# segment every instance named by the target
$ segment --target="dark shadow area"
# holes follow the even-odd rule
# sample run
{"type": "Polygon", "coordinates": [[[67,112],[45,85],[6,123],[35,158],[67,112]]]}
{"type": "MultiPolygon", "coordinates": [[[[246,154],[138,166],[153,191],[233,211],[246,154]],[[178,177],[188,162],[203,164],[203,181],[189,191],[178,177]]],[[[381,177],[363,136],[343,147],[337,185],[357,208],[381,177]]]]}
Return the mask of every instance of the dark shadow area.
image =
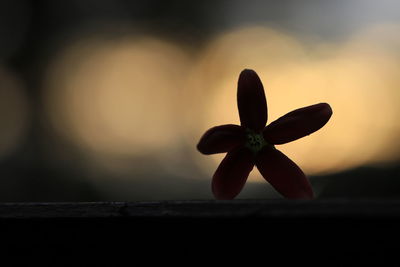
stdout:
{"type": "Polygon", "coordinates": [[[7,246],[2,252],[10,252],[3,260],[11,259],[16,265],[26,261],[56,264],[77,264],[83,264],[128,263],[142,261],[149,263],[156,263],[156,258],[172,259],[175,263],[186,263],[190,258],[205,264],[211,262],[231,262],[256,263],[262,260],[270,264],[295,264],[306,263],[310,265],[340,265],[344,263],[353,265],[388,264],[394,259],[397,251],[395,240],[399,239],[398,219],[385,219],[316,218],[290,219],[278,216],[274,218],[228,218],[156,218],[112,218],[54,219],[0,220],[0,225],[3,230],[2,244],[7,246]],[[23,253],[25,257],[16,257],[13,253],[23,253]]]}
{"type": "Polygon", "coordinates": [[[321,186],[321,192],[319,196],[321,198],[343,197],[360,198],[381,198],[385,199],[398,198],[400,197],[400,165],[392,165],[385,167],[362,167],[340,173],[317,177],[313,177],[311,178],[313,185],[317,187],[321,186]]]}

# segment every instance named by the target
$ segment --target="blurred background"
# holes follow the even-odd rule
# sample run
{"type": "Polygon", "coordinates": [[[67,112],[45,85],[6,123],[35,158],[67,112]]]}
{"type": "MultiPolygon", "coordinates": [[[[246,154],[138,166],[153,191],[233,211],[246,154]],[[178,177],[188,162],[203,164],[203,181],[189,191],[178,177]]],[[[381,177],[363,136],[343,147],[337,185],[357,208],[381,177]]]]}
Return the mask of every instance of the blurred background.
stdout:
{"type": "MultiPolygon", "coordinates": [[[[309,176],[318,198],[344,197],[353,198],[395,198],[400,197],[400,72],[400,4],[397,0],[279,1],[255,1],[223,0],[208,1],[150,0],[120,1],[109,0],[85,1],[71,0],[49,1],[1,0],[0,5],[0,201],[64,201],[213,199],[210,188],[211,177],[224,155],[203,156],[194,148],[202,134],[212,126],[239,122],[236,104],[236,84],[239,73],[245,68],[252,68],[260,75],[266,91],[270,122],[294,109],[321,102],[331,103],[334,113],[329,123],[317,133],[294,142],[277,147],[297,163],[309,176]]],[[[281,198],[254,169],[239,198],[281,198]]]]}

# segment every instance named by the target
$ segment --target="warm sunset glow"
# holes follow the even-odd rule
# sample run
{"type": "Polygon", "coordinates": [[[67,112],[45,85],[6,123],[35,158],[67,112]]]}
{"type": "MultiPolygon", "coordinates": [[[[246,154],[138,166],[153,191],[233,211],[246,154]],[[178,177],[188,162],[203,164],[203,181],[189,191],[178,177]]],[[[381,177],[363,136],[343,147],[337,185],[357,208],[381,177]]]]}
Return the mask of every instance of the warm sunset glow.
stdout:
{"type": "MultiPolygon", "coordinates": [[[[198,135],[211,126],[230,123],[239,124],[236,102],[236,84],[238,75],[243,68],[251,68],[257,71],[265,86],[269,111],[269,123],[293,109],[321,102],[328,102],[333,108],[333,117],[325,127],[313,135],[286,145],[277,146],[304,169],[307,174],[316,174],[339,171],[364,164],[374,163],[391,160],[398,156],[399,142],[397,138],[400,126],[397,117],[400,111],[398,106],[400,81],[399,77],[398,50],[400,46],[400,40],[393,37],[399,29],[387,26],[371,30],[345,43],[328,44],[324,43],[305,43],[295,39],[288,34],[261,27],[243,28],[223,35],[209,45],[191,80],[193,87],[200,91],[207,89],[207,93],[196,93],[202,97],[204,108],[200,117],[198,135]]],[[[214,167],[219,162],[222,156],[216,156],[214,167]]]]}
{"type": "MultiPolygon", "coordinates": [[[[173,149],[185,145],[193,152],[193,158],[203,166],[207,176],[211,175],[224,155],[214,155],[215,161],[210,161],[195,150],[195,146],[203,132],[212,126],[239,122],[236,103],[236,84],[240,71],[245,68],[255,69],[264,83],[269,111],[269,123],[293,109],[322,102],[328,102],[333,108],[333,118],[325,127],[310,137],[277,147],[289,156],[308,174],[319,174],[335,172],[363,165],[390,161],[398,158],[400,123],[397,119],[400,109],[397,105],[399,99],[400,73],[399,59],[400,38],[394,37],[398,27],[385,25],[366,31],[343,43],[324,43],[305,39],[299,40],[287,33],[264,27],[241,28],[224,34],[211,41],[203,51],[198,51],[197,60],[188,61],[189,56],[181,46],[153,38],[137,37],[108,40],[97,38],[82,40],[67,47],[50,66],[47,74],[45,95],[46,103],[52,124],[58,132],[94,155],[123,155],[127,156],[156,155],[167,165],[178,158],[173,149]]],[[[260,180],[259,172],[253,172],[251,180],[260,180]]]]}

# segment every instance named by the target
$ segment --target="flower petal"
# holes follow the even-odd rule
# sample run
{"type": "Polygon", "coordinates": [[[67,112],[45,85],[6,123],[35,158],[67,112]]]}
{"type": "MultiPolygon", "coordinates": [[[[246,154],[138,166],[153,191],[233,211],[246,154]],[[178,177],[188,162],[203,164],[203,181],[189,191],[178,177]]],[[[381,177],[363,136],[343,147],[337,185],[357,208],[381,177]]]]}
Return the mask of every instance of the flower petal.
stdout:
{"type": "Polygon", "coordinates": [[[266,148],[259,153],[256,160],[256,166],[265,179],[280,193],[285,197],[294,199],[301,198],[306,198],[308,199],[313,198],[313,193],[311,185],[301,169],[291,160],[281,152],[278,150],[270,148],[266,148]]]}
{"type": "Polygon", "coordinates": [[[201,138],[197,146],[197,148],[201,153],[206,154],[211,154],[227,152],[240,145],[244,143],[245,139],[245,130],[241,126],[229,124],[230,125],[223,125],[214,127],[208,130],[201,138]]]}
{"type": "Polygon", "coordinates": [[[332,110],[329,104],[324,103],[317,104],[301,108],[288,113],[273,122],[266,127],[263,132],[264,139],[271,144],[282,144],[293,141],[310,134],[322,128],[329,120],[332,114],[332,110]]]}
{"type": "Polygon", "coordinates": [[[239,77],[238,84],[237,98],[239,114],[241,123],[241,125],[250,129],[256,132],[261,132],[265,126],[267,121],[267,105],[263,86],[260,79],[255,71],[246,69],[241,72],[239,77]]]}
{"type": "Polygon", "coordinates": [[[252,152],[246,148],[240,147],[228,153],[220,164],[215,173],[213,177],[212,184],[212,191],[214,195],[217,199],[232,199],[236,197],[240,192],[244,186],[249,174],[254,166],[254,156],[252,152]]]}

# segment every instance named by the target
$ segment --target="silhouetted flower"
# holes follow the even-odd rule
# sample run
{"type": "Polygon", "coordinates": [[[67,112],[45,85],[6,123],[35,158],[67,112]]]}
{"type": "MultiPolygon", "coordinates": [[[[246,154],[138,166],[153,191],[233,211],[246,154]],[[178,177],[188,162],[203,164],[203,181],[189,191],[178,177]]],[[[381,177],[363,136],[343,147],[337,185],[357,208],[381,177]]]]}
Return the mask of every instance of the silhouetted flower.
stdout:
{"type": "Polygon", "coordinates": [[[229,124],[214,127],[208,130],[202,137],[197,147],[202,154],[210,154],[228,152],[214,174],[212,182],[212,190],[216,199],[234,199],[240,192],[255,164],[263,177],[280,193],[286,198],[313,198],[313,191],[311,185],[301,169],[297,165],[274,146],[290,142],[315,132],[326,124],[332,115],[332,109],[327,103],[321,103],[301,108],[288,113],[266,126],[268,111],[263,86],[256,72],[252,70],[245,69],[240,74],[238,83],[237,100],[241,126],[229,124]]]}

